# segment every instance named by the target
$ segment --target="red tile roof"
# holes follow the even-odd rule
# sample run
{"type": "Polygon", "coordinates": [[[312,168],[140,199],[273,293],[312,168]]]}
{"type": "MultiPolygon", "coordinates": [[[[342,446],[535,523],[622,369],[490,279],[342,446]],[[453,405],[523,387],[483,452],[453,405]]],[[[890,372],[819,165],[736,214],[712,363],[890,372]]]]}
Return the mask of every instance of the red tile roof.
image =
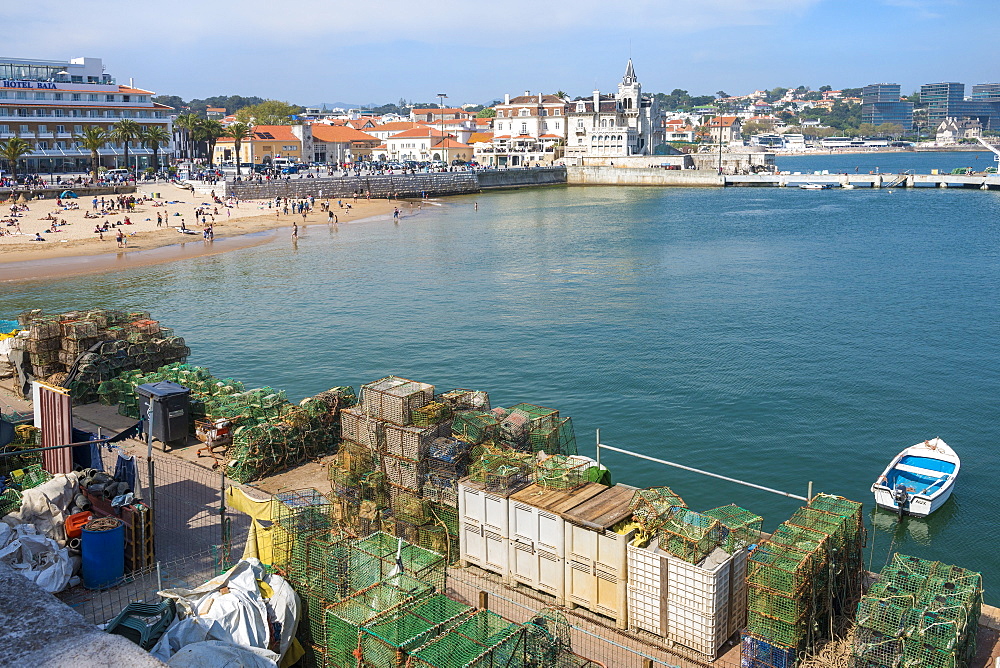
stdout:
{"type": "Polygon", "coordinates": [[[379,142],[377,138],[346,125],[336,125],[314,124],[312,127],[312,133],[315,141],[340,143],[355,142],[379,142]]]}

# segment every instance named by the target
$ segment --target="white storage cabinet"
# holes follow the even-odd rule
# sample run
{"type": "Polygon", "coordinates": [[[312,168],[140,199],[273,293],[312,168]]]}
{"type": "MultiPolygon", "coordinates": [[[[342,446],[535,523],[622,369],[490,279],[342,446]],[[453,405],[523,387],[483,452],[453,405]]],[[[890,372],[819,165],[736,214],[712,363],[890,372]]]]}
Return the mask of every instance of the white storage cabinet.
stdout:
{"type": "Polygon", "coordinates": [[[619,534],[609,529],[630,515],[629,503],[636,489],[622,485],[611,487],[591,483],[580,489],[582,502],[562,513],[565,520],[566,568],[566,603],[583,606],[594,612],[613,618],[619,628],[627,628],[627,545],[635,533],[619,534]]]}
{"type": "Polygon", "coordinates": [[[458,493],[458,504],[460,524],[460,559],[467,564],[472,564],[503,576],[505,581],[509,581],[511,570],[508,563],[509,555],[509,502],[507,497],[485,491],[483,484],[464,479],[459,482],[458,493]]]}

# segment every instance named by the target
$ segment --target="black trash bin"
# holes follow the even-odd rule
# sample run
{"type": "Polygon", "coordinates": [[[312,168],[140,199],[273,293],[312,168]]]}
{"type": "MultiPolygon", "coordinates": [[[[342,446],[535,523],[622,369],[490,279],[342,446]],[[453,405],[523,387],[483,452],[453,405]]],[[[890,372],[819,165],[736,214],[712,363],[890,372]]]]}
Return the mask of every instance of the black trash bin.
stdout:
{"type": "Polygon", "coordinates": [[[190,390],[176,383],[167,381],[139,385],[136,390],[138,396],[140,417],[143,421],[144,429],[148,429],[147,419],[150,402],[153,406],[152,425],[152,436],[163,443],[165,450],[167,445],[180,446],[185,444],[189,433],[190,417],[190,390]]]}

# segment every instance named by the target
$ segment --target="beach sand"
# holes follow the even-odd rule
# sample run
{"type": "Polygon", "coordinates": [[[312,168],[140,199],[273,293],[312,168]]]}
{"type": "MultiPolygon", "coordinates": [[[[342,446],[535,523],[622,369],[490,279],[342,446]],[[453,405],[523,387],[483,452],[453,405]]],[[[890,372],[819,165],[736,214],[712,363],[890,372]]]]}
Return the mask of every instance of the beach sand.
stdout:
{"type": "MultiPolygon", "coordinates": [[[[212,203],[212,198],[165,183],[141,186],[136,195],[158,193],[162,195],[160,199],[140,204],[131,212],[118,212],[97,218],[84,218],[86,212],[93,213],[92,198],[68,199],[63,202],[77,202],[80,208],[75,211],[58,207],[55,199],[28,202],[29,210],[17,219],[22,235],[0,237],[0,269],[17,270],[21,278],[31,278],[31,262],[42,261],[49,265],[57,258],[108,255],[119,258],[132,255],[132,264],[141,263],[143,257],[150,257],[151,262],[170,261],[176,253],[136,253],[180,244],[189,250],[182,255],[204,255],[261,243],[270,237],[262,235],[236,240],[231,237],[281,230],[290,235],[293,223],[304,225],[301,214],[277,215],[275,208],[267,209],[267,201],[240,201],[237,207],[228,208],[224,205],[212,203]],[[195,210],[201,206],[214,213],[215,240],[227,239],[215,249],[202,238],[203,225],[195,219],[195,210]],[[133,224],[113,227],[100,238],[94,231],[96,224],[122,222],[127,216],[133,224]],[[58,231],[46,233],[52,221],[44,219],[50,213],[67,225],[56,227],[58,231]],[[115,238],[118,229],[127,235],[126,248],[119,248],[115,238]],[[183,219],[188,229],[195,231],[196,235],[182,234],[178,231],[183,219]],[[164,214],[165,226],[157,228],[157,213],[164,214]],[[33,241],[36,231],[47,241],[33,241]]],[[[345,208],[338,208],[335,198],[330,203],[341,224],[377,216],[390,216],[397,205],[405,215],[410,207],[404,202],[381,200],[343,200],[345,208]]],[[[327,224],[327,214],[319,210],[319,199],[315,210],[305,218],[305,225],[327,224]]],[[[10,203],[0,204],[0,218],[10,219],[10,203]]],[[[4,231],[13,232],[16,228],[0,223],[4,231]]],[[[212,224],[213,215],[207,215],[207,221],[212,224]]]]}

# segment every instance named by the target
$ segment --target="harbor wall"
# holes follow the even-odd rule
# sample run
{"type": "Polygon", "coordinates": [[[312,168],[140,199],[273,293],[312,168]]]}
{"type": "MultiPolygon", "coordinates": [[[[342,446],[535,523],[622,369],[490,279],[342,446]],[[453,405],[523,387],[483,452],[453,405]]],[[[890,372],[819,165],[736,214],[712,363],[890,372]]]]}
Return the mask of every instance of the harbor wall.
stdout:
{"type": "Polygon", "coordinates": [[[343,198],[352,197],[356,191],[360,196],[383,199],[390,197],[407,198],[419,198],[424,195],[435,196],[470,194],[480,191],[475,172],[445,172],[424,174],[353,176],[338,178],[313,179],[299,178],[264,181],[233,181],[219,182],[213,186],[217,193],[222,192],[227,196],[235,196],[241,199],[270,199],[276,197],[302,198],[310,195],[325,198],[343,198]]]}
{"type": "Polygon", "coordinates": [[[476,172],[479,186],[483,190],[559,184],[565,184],[567,180],[567,172],[566,167],[546,167],[541,168],[502,170],[487,170],[476,172]]]}
{"type": "Polygon", "coordinates": [[[629,168],[594,166],[567,167],[567,182],[572,185],[610,185],[633,186],[666,186],[697,187],[720,186],[724,185],[723,178],[713,171],[685,170],[668,170],[660,168],[629,168]]]}

